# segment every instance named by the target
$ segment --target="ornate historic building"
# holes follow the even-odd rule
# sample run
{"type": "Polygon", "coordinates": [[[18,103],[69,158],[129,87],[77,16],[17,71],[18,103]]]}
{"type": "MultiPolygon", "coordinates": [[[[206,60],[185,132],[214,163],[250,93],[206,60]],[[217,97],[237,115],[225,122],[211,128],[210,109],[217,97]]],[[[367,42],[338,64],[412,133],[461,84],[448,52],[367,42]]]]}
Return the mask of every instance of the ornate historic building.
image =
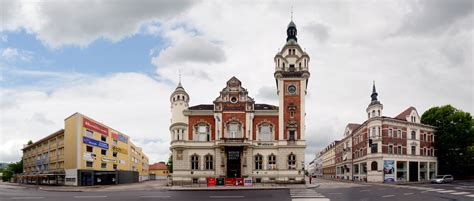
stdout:
{"type": "Polygon", "coordinates": [[[305,97],[307,93],[307,85],[310,74],[308,69],[310,58],[297,42],[297,32],[296,25],[291,21],[288,26],[286,42],[281,50],[274,56],[275,69],[274,76],[276,81],[279,106],[255,103],[254,99],[248,96],[248,91],[242,85],[241,81],[234,77],[227,81],[226,85],[212,104],[202,104],[194,106],[188,106],[190,98],[180,82],[170,98],[172,117],[170,129],[171,135],[171,148],[173,159],[173,184],[178,185],[188,183],[204,183],[207,177],[222,177],[233,178],[246,177],[253,178],[254,182],[285,182],[294,183],[303,182],[304,176],[305,124],[305,97]]]}

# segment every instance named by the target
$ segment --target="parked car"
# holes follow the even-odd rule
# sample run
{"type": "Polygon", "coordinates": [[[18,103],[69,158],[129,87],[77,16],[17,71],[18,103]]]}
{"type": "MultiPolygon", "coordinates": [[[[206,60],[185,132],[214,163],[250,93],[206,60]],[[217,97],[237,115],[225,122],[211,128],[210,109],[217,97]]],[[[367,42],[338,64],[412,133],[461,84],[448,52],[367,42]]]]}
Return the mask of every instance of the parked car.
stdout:
{"type": "Polygon", "coordinates": [[[431,180],[431,183],[451,183],[454,179],[452,175],[439,175],[437,176],[431,180]]]}

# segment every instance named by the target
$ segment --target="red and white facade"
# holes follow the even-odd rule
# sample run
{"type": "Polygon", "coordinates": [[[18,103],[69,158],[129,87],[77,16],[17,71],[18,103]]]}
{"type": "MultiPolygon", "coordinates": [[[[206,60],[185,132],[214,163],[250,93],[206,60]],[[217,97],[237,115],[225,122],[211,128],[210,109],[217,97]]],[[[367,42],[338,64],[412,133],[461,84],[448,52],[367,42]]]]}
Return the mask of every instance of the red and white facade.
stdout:
{"type": "Polygon", "coordinates": [[[368,120],[361,124],[350,123],[346,127],[343,139],[338,142],[335,147],[336,174],[336,178],[351,180],[358,180],[372,182],[385,182],[418,181],[428,180],[437,175],[437,159],[435,155],[436,151],[434,147],[435,131],[435,127],[420,123],[420,117],[417,111],[414,107],[410,107],[395,117],[387,117],[382,115],[383,110],[383,106],[377,99],[377,93],[373,85],[372,100],[367,109],[368,120]]]}
{"type": "Polygon", "coordinates": [[[248,96],[248,91],[242,86],[242,82],[235,77],[230,78],[223,89],[212,104],[204,104],[193,106],[188,106],[190,98],[180,83],[170,97],[172,117],[170,129],[171,135],[171,149],[173,157],[173,169],[172,178],[175,185],[191,183],[204,183],[208,177],[240,178],[245,177],[251,178],[256,182],[283,182],[294,183],[303,182],[304,174],[303,168],[304,162],[305,138],[305,97],[307,93],[307,83],[310,75],[308,69],[310,57],[297,43],[295,23],[291,22],[288,26],[286,43],[274,58],[275,66],[274,76],[276,81],[279,106],[255,103],[254,99],[248,96]]]}

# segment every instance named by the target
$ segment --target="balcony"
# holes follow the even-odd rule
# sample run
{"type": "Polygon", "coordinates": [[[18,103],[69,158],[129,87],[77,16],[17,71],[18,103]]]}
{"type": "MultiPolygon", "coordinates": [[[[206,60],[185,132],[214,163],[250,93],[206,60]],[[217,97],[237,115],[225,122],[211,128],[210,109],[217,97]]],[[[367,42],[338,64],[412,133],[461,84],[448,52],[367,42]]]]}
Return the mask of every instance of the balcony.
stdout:
{"type": "Polygon", "coordinates": [[[247,138],[221,138],[218,144],[221,145],[248,145],[251,143],[247,141],[247,138]]]}

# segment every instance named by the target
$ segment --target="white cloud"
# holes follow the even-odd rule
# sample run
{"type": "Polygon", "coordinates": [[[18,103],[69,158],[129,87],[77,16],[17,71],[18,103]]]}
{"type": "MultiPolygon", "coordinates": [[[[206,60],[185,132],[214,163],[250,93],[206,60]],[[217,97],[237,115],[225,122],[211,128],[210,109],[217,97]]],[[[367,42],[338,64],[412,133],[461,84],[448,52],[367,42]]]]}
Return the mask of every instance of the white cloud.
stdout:
{"type": "MultiPolygon", "coordinates": [[[[278,104],[271,96],[275,83],[273,57],[285,41],[291,2],[234,2],[204,1],[173,18],[147,27],[147,33],[159,35],[167,39],[167,49],[150,50],[151,62],[157,66],[158,82],[144,75],[131,73],[111,75],[103,78],[77,79],[74,83],[47,90],[38,89],[32,90],[3,89],[1,104],[1,133],[15,133],[19,139],[40,138],[62,126],[62,119],[75,111],[79,111],[130,135],[143,147],[152,160],[166,160],[169,146],[169,108],[168,97],[174,87],[162,83],[177,82],[179,68],[183,74],[182,83],[190,96],[192,105],[212,102],[230,77],[237,76],[257,103],[278,104]],[[53,121],[55,126],[43,123],[53,121]]],[[[344,128],[348,122],[362,123],[366,118],[365,109],[370,100],[372,80],[376,81],[380,101],[384,104],[384,116],[394,116],[409,106],[415,106],[420,113],[435,105],[451,104],[468,112],[473,112],[472,53],[473,26],[467,15],[455,15],[449,23],[436,23],[430,15],[422,14],[433,23],[433,30],[448,30],[439,34],[411,31],[404,25],[408,10],[413,10],[416,5],[405,1],[397,2],[295,1],[294,20],[298,28],[298,41],[311,57],[307,104],[307,156],[313,156],[315,152],[334,140],[342,138],[344,128]],[[324,25],[313,29],[315,24],[324,25]]],[[[78,22],[78,29],[87,31],[83,35],[66,30],[64,34],[44,32],[41,27],[50,27],[39,23],[33,23],[32,29],[44,41],[57,34],[61,44],[82,44],[82,40],[90,42],[92,36],[113,39],[108,33],[116,33],[122,37],[135,31],[124,31],[104,23],[104,27],[96,28],[86,22],[97,20],[97,14],[90,18],[84,17],[87,13],[76,16],[84,18],[64,21],[78,22]]],[[[128,16],[137,14],[129,13],[117,19],[135,24],[150,22],[148,17],[128,16]]],[[[412,27],[420,26],[427,20],[414,20],[412,27]]],[[[49,8],[49,13],[58,8],[49,8]]],[[[436,12],[429,9],[423,12],[436,12]]]]}
{"type": "Polygon", "coordinates": [[[0,3],[2,6],[0,31],[14,31],[23,28],[28,32],[36,34],[37,38],[49,46],[55,48],[65,45],[76,45],[84,47],[93,41],[99,38],[103,38],[113,41],[118,41],[124,38],[136,34],[142,24],[149,22],[166,20],[185,11],[193,3],[189,0],[167,1],[142,0],[134,1],[123,0],[107,1],[91,1],[93,0],[79,1],[56,0],[54,1],[2,0],[0,3]]]}
{"type": "Polygon", "coordinates": [[[168,155],[169,137],[167,123],[170,117],[169,106],[168,97],[173,87],[167,85],[157,81],[144,74],[134,73],[120,73],[102,77],[92,77],[74,85],[57,86],[51,93],[40,89],[28,89],[16,90],[0,88],[0,108],[1,112],[0,119],[0,131],[1,135],[15,136],[14,138],[2,136],[2,145],[0,149],[0,161],[17,161],[21,156],[20,148],[29,140],[36,141],[59,129],[64,128],[64,119],[75,112],[79,112],[131,136],[131,140],[143,148],[153,162],[166,159],[168,155]]]}
{"type": "Polygon", "coordinates": [[[15,61],[19,60],[24,61],[31,61],[33,57],[33,53],[31,51],[21,50],[15,48],[7,47],[9,48],[0,49],[0,55],[1,60],[11,61],[15,61]]]}

